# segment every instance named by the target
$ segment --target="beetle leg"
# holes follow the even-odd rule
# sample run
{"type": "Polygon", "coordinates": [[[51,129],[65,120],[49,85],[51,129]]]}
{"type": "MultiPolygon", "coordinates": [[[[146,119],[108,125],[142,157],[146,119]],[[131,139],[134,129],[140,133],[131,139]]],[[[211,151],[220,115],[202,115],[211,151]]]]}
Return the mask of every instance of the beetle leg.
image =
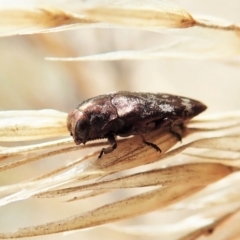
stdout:
{"type": "Polygon", "coordinates": [[[181,143],[182,141],[182,131],[183,125],[176,125],[172,124],[170,130],[170,132],[176,136],[181,143]]]}
{"type": "Polygon", "coordinates": [[[140,134],[140,135],[142,139],[143,143],[153,148],[157,151],[162,152],[160,148],[156,145],[154,143],[148,142],[146,140],[144,136],[142,135],[144,134],[140,134]]]}
{"type": "Polygon", "coordinates": [[[182,141],[182,130],[183,126],[182,122],[181,124],[176,124],[176,122],[175,122],[170,118],[165,118],[164,121],[166,125],[170,124],[170,132],[177,137],[180,142],[182,141]]]}
{"type": "Polygon", "coordinates": [[[102,153],[107,154],[111,152],[115,149],[116,149],[117,145],[117,143],[114,135],[113,134],[109,134],[107,138],[110,145],[110,146],[106,148],[102,148],[102,149],[98,158],[99,160],[102,156],[104,154],[102,153]]]}

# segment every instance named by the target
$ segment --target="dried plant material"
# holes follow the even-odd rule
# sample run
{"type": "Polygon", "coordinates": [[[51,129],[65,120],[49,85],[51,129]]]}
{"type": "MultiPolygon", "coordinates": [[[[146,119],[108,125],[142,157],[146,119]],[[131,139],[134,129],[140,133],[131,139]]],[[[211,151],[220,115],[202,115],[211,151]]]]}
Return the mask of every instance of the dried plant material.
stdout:
{"type": "MultiPolygon", "coordinates": [[[[239,239],[240,230],[238,224],[240,215],[239,212],[239,208],[233,212],[214,224],[214,226],[210,229],[212,233],[212,236],[209,236],[209,240],[214,239],[220,239],[224,234],[225,238],[226,239],[239,239]],[[226,231],[226,229],[231,229],[231,231],[226,231]]],[[[199,234],[199,237],[195,239],[200,240],[202,235],[202,234],[199,234]]]]}
{"type": "Polygon", "coordinates": [[[214,17],[208,16],[197,16],[195,17],[196,25],[199,26],[207,28],[220,29],[225,30],[236,31],[236,34],[239,34],[240,29],[240,25],[238,25],[232,24],[232,23],[222,19],[214,17]]]}
{"type": "MultiPolygon", "coordinates": [[[[1,166],[0,167],[0,172],[3,171],[9,170],[13,168],[15,168],[21,166],[25,164],[31,163],[31,162],[46,158],[47,157],[55,156],[56,155],[61,155],[59,154],[70,152],[75,150],[75,152],[78,148],[77,146],[73,146],[75,147],[63,148],[62,149],[49,152],[33,156],[34,157],[30,157],[23,159],[19,160],[15,162],[1,166]]],[[[28,153],[30,151],[29,149],[28,153]]],[[[38,149],[39,151],[39,148],[38,149]]]]}
{"type": "MultiPolygon", "coordinates": [[[[160,154],[154,149],[149,147],[142,143],[142,139],[138,136],[136,136],[127,140],[120,140],[118,148],[114,152],[114,154],[108,155],[104,155],[103,158],[104,161],[97,161],[99,150],[96,152],[86,157],[79,160],[73,162],[64,168],[66,171],[66,167],[70,168],[78,164],[80,168],[84,168],[86,170],[105,169],[106,173],[113,172],[135,167],[144,164],[153,162],[158,160],[160,154]],[[115,157],[118,156],[118,162],[114,161],[115,157]],[[148,155],[147,163],[144,156],[148,155]],[[91,169],[87,169],[88,166],[91,169]]],[[[3,157],[10,156],[14,154],[46,149],[54,146],[63,147],[60,149],[29,157],[19,160],[15,162],[0,166],[0,171],[8,170],[16,167],[52,156],[58,156],[61,154],[83,149],[89,147],[99,146],[106,145],[106,142],[102,142],[90,143],[85,146],[75,146],[65,147],[66,144],[69,144],[69,140],[65,141],[49,142],[45,146],[39,145],[26,147],[21,151],[18,152],[19,148],[14,146],[12,150],[7,149],[3,149],[1,154],[3,157]]],[[[158,137],[162,130],[153,133],[149,135],[154,143],[155,142],[161,146],[162,151],[165,151],[174,145],[178,141],[176,137],[168,133],[164,133],[161,138],[158,137]]],[[[61,168],[55,171],[51,174],[54,174],[59,171],[64,170],[61,168]]]]}
{"type": "MultiPolygon", "coordinates": [[[[186,240],[197,239],[201,236],[210,240],[212,236],[213,238],[211,239],[218,239],[220,238],[215,238],[211,235],[216,227],[223,222],[231,215],[232,215],[235,210],[239,207],[235,206],[232,208],[228,208],[224,206],[220,209],[219,209],[217,214],[216,211],[207,210],[209,211],[204,211],[196,216],[193,216],[188,219],[185,219],[188,224],[192,229],[191,234],[186,235],[180,234],[184,232],[182,230],[178,236],[179,236],[178,240],[179,239],[182,240],[186,240]],[[197,227],[193,225],[195,224],[190,224],[194,221],[198,219],[199,223],[202,218],[202,227],[197,227]],[[181,237],[181,239],[180,236],[184,236],[185,237],[181,237]],[[212,214],[212,215],[209,214],[213,213],[212,214]]],[[[223,239],[232,239],[227,237],[223,239]]],[[[186,225],[183,227],[187,227],[187,223],[186,225]]]]}
{"type": "MultiPolygon", "coordinates": [[[[221,30],[205,29],[194,29],[194,31],[189,30],[186,34],[189,37],[179,37],[179,39],[167,44],[164,44],[147,49],[139,50],[121,51],[109,52],[105,53],[79,57],[60,58],[52,57],[46,57],[46,60],[57,61],[105,61],[128,60],[144,60],[164,58],[170,58],[179,59],[183,58],[188,59],[222,59],[237,58],[240,53],[240,40],[239,36],[233,32],[229,32],[221,30]]],[[[181,33],[184,35],[184,32],[181,33]]]]}
{"type": "MultiPolygon", "coordinates": [[[[89,142],[85,145],[75,146],[71,138],[62,139],[70,134],[66,129],[66,114],[53,111],[51,116],[46,110],[46,115],[40,111],[18,112],[4,112],[5,121],[0,112],[0,157],[1,185],[0,189],[1,221],[0,238],[24,237],[65,231],[66,233],[48,237],[61,238],[73,228],[77,238],[87,239],[92,238],[83,236],[87,231],[91,236],[94,231],[111,230],[111,226],[117,226],[120,234],[135,238],[173,239],[237,239],[239,234],[240,187],[239,183],[240,151],[240,115],[239,111],[202,116],[190,122],[181,143],[175,136],[166,132],[158,132],[146,136],[148,141],[152,141],[164,151],[160,154],[143,144],[138,136],[118,140],[118,148],[112,154],[104,155],[101,160],[96,159],[103,146],[108,144],[106,140],[89,142]],[[58,140],[50,141],[49,137],[58,137],[58,140]]],[[[75,42],[80,53],[82,49],[76,35],[82,34],[83,42],[90,38],[80,28],[110,28],[92,33],[107,32],[112,35],[116,45],[107,44],[107,48],[95,50],[90,46],[92,56],[83,56],[90,53],[81,53],[80,58],[65,59],[57,58],[51,60],[90,61],[103,61],[125,59],[189,58],[194,59],[231,59],[231,69],[236,57],[239,57],[239,23],[206,16],[196,16],[188,9],[175,6],[166,1],[141,0],[113,1],[106,0],[76,1],[45,0],[35,1],[22,0],[22,1],[2,1],[0,5],[0,36],[25,34],[46,33],[79,28],[70,39],[68,34],[66,40],[75,42]],[[129,51],[133,45],[119,45],[118,40],[124,42],[124,37],[115,34],[117,28],[130,33],[142,31],[141,39],[148,39],[149,35],[157,37],[157,44],[144,45],[140,49],[134,40],[134,51],[129,51]]],[[[57,52],[58,45],[48,53],[42,53],[48,56],[78,56],[76,51],[64,41],[66,49],[57,52]]],[[[32,42],[46,40],[53,40],[47,47],[55,41],[51,36],[63,37],[59,34],[26,37],[32,42]]],[[[150,72],[159,79],[166,77],[161,70],[161,76],[155,72],[150,72]]],[[[195,70],[183,62],[189,74],[195,70]]],[[[225,93],[225,102],[233,109],[237,105],[232,106],[225,93]]],[[[109,43],[105,35],[103,39],[97,38],[98,42],[109,43]]],[[[143,69],[136,68],[144,79],[143,69]]],[[[230,69],[225,75],[232,78],[230,69]]],[[[208,68],[216,69],[210,62],[208,68]]],[[[141,88],[141,78],[138,78],[139,88],[141,88]]],[[[211,12],[211,3],[206,3],[211,12]]],[[[182,84],[185,92],[188,85],[182,84]]],[[[109,86],[100,81],[104,88],[109,86]]],[[[234,9],[232,1],[228,6],[234,9]]],[[[201,97],[207,101],[207,94],[201,97]]],[[[208,73],[211,79],[211,71],[203,71],[208,73]]],[[[226,106],[221,101],[221,109],[226,106]]],[[[92,95],[86,92],[81,88],[82,93],[92,95]]],[[[86,81],[85,90],[90,82],[86,81]]],[[[88,50],[85,43],[84,49],[88,50]]],[[[98,76],[103,76],[96,71],[98,76]]],[[[117,88],[114,84],[110,87],[117,88]]],[[[123,77],[118,74],[119,79],[123,77]]]]}
{"type": "MultiPolygon", "coordinates": [[[[185,236],[181,238],[178,238],[181,240],[202,239],[202,236],[204,240],[204,238],[211,239],[220,239],[224,232],[225,239],[232,239],[232,237],[240,230],[236,229],[235,231],[227,231],[225,230],[226,228],[219,234],[220,233],[215,233],[216,229],[218,230],[219,225],[224,225],[234,214],[239,207],[234,206],[228,213],[223,214],[225,209],[218,214],[221,216],[219,216],[217,221],[213,221],[213,219],[209,219],[209,224],[203,224],[202,226],[198,226],[197,230],[196,230],[185,236]]],[[[209,214],[206,212],[200,215],[205,215],[206,219],[209,214]]]]}
{"type": "Polygon", "coordinates": [[[212,120],[214,123],[218,122],[222,122],[227,124],[229,120],[230,121],[233,120],[239,123],[240,113],[240,111],[228,111],[230,112],[219,113],[213,113],[206,115],[201,115],[191,121],[191,123],[196,123],[205,121],[208,125],[212,120]]]}
{"type": "Polygon", "coordinates": [[[184,28],[189,27],[194,25],[194,21],[190,14],[184,10],[176,6],[166,2],[162,1],[147,1],[143,0],[136,2],[127,0],[129,1],[121,1],[121,4],[117,2],[113,2],[106,4],[96,5],[96,7],[93,6],[83,10],[86,15],[91,18],[100,21],[104,22],[108,22],[116,24],[137,27],[161,27],[180,28],[184,28]]]}
{"type": "Polygon", "coordinates": [[[176,185],[168,188],[159,189],[152,191],[147,192],[121,201],[116,202],[82,214],[71,217],[67,219],[33,227],[21,229],[14,233],[6,234],[0,234],[0,238],[6,239],[7,238],[15,238],[24,237],[35,236],[66,231],[79,229],[91,227],[98,225],[100,225],[119,220],[121,220],[151,211],[162,208],[185,197],[192,194],[201,189],[201,187],[191,186],[176,185]]]}
{"type": "MultiPolygon", "coordinates": [[[[32,186],[34,186],[32,178],[29,182],[10,186],[6,191],[19,189],[19,194],[14,194],[3,200],[4,204],[26,198],[26,192],[28,192],[27,196],[29,197],[36,194],[49,187],[44,184],[45,182],[53,187],[59,186],[59,181],[63,183],[60,185],[77,181],[84,181],[92,179],[100,178],[115,172],[121,171],[143,165],[149,163],[159,161],[161,154],[154,149],[142,143],[142,139],[138,136],[135,136],[119,143],[118,148],[111,154],[104,155],[101,159],[101,161],[98,160],[99,150],[92,154],[76,160],[69,164],[37,178],[39,181],[35,181],[35,186],[37,186],[38,192],[32,190],[32,186]],[[25,191],[21,191],[24,187],[25,191]]],[[[55,155],[59,157],[59,155],[66,151],[76,150],[78,147],[70,147],[70,148],[54,151],[47,153],[26,158],[16,162],[8,164],[2,167],[2,171],[14,168],[37,160],[41,160],[49,156],[55,155]]],[[[176,137],[171,134],[162,134],[159,139],[159,133],[162,131],[157,131],[150,134],[149,135],[150,140],[155,143],[161,145],[162,151],[165,151],[174,145],[178,141],[176,137]]],[[[3,195],[6,189],[3,187],[0,191],[3,195]]]]}
{"type": "Polygon", "coordinates": [[[27,4],[20,7],[17,3],[15,7],[7,5],[3,5],[1,9],[0,28],[1,28],[10,34],[25,34],[41,32],[44,29],[55,31],[54,27],[58,27],[61,30],[71,29],[77,27],[87,26],[96,23],[96,27],[108,27],[107,22],[111,28],[115,24],[122,26],[148,29],[151,30],[154,28],[186,28],[196,26],[200,26],[206,28],[233,30],[239,30],[239,26],[215,18],[201,17],[193,18],[189,12],[167,1],[142,0],[137,2],[133,0],[117,1],[94,0],[90,2],[75,1],[71,1],[71,4],[56,1],[51,3],[51,5],[43,2],[41,4],[33,3],[31,9],[27,4]],[[97,24],[100,22],[104,24],[97,24]]]}
{"type": "Polygon", "coordinates": [[[111,192],[108,190],[98,190],[96,191],[92,191],[89,193],[81,195],[82,196],[75,197],[72,199],[67,200],[67,202],[69,202],[81,200],[89,198],[100,195],[111,192]]]}
{"type": "Polygon", "coordinates": [[[238,134],[238,136],[220,137],[218,138],[204,139],[196,141],[192,146],[199,148],[208,148],[224,150],[231,151],[240,151],[240,137],[238,134]]]}
{"type": "MultiPolygon", "coordinates": [[[[20,183],[5,187],[5,186],[1,187],[0,189],[0,193],[2,197],[0,200],[0,206],[3,206],[13,202],[24,200],[29,198],[40,192],[44,191],[48,191],[54,188],[59,187],[63,185],[73,181],[72,171],[66,171],[66,172],[60,176],[62,177],[57,176],[50,178],[46,178],[41,180],[35,181],[34,180],[27,182],[20,183]]],[[[81,178],[82,177],[90,178],[91,175],[95,176],[102,173],[99,169],[98,171],[87,171],[80,174],[81,178]]],[[[74,176],[76,177],[77,172],[74,176]]]]}
{"type": "Polygon", "coordinates": [[[0,36],[6,36],[16,34],[29,34],[38,33],[45,29],[51,29],[57,28],[63,26],[69,26],[71,29],[77,22],[79,25],[83,24],[92,23],[92,21],[78,15],[74,15],[74,14],[63,10],[57,9],[51,8],[53,7],[47,8],[43,8],[39,7],[41,8],[31,9],[14,8],[12,9],[0,9],[0,36]]]}
{"type": "MultiPolygon", "coordinates": [[[[68,204],[88,198],[93,200],[96,196],[109,194],[115,189],[131,188],[153,186],[162,186],[162,188],[133,196],[116,202],[101,206],[86,212],[58,221],[33,227],[24,228],[12,234],[0,234],[1,238],[34,236],[78,229],[99,225],[129,218],[168,206],[172,211],[174,210],[173,203],[177,206],[183,209],[188,208],[194,203],[194,207],[207,208],[209,205],[220,206],[217,200],[213,201],[210,194],[221,194],[220,199],[224,199],[224,203],[228,203],[232,201],[237,201],[239,191],[233,191],[236,187],[235,183],[231,183],[232,189],[228,187],[224,190],[217,189],[206,194],[199,191],[211,183],[222,179],[233,172],[238,171],[238,167],[232,167],[218,163],[218,159],[215,159],[215,163],[211,163],[212,159],[208,162],[206,158],[199,162],[193,162],[189,164],[190,159],[195,160],[190,156],[185,155],[187,162],[182,162],[180,166],[177,161],[179,154],[186,149],[192,148],[217,149],[240,152],[239,146],[240,132],[239,125],[228,126],[234,128],[235,136],[229,136],[227,133],[228,129],[225,128],[222,137],[204,138],[204,128],[200,131],[191,130],[184,133],[183,144],[172,150],[168,151],[172,146],[178,142],[177,138],[171,134],[160,131],[153,132],[147,136],[148,140],[160,146],[164,153],[160,154],[153,149],[143,144],[139,136],[132,137],[119,142],[118,148],[111,154],[104,155],[100,161],[97,158],[99,150],[92,154],[73,161],[69,164],[49,173],[32,180],[0,188],[1,195],[3,196],[0,202],[1,206],[7,204],[34,196],[43,197],[53,197],[66,196],[78,193],[81,191],[91,191],[91,192],[72,198],[68,198],[68,204]],[[160,160],[165,161],[171,157],[171,163],[163,164],[164,168],[156,168],[130,174],[117,177],[111,174],[139,166],[152,163],[160,160]],[[201,134],[203,139],[188,140],[188,133],[190,138],[192,133],[201,134]],[[224,197],[231,195],[231,198],[224,197]],[[108,180],[104,180],[107,176],[108,180]]],[[[66,147],[61,150],[55,150],[24,159],[26,165],[31,159],[40,160],[51,155],[57,156],[60,154],[76,150],[78,147],[66,147]]],[[[228,116],[222,115],[222,124],[226,125],[226,121],[235,119],[237,121],[239,118],[237,113],[228,116]]],[[[210,123],[214,122],[213,118],[206,117],[204,120],[193,121],[191,125],[196,126],[201,123],[208,124],[206,119],[210,118],[210,123]]],[[[230,210],[219,215],[219,217],[215,216],[215,223],[222,217],[226,216],[230,210]]],[[[221,123],[221,117],[217,117],[215,122],[221,123]]],[[[204,227],[211,226],[206,221],[204,227]]],[[[18,166],[18,160],[15,164],[14,168],[18,166]]],[[[63,146],[66,146],[66,142],[62,141],[63,146]]],[[[220,126],[219,134],[222,131],[220,126]]],[[[212,131],[207,130],[207,134],[212,131]]],[[[197,228],[192,228],[193,232],[197,228]]],[[[218,132],[215,128],[214,133],[218,132]]],[[[98,143],[100,147],[102,142],[98,143]]],[[[189,233],[185,230],[185,234],[189,233]]]]}
{"type": "Polygon", "coordinates": [[[2,36],[14,34],[27,34],[40,32],[44,29],[53,29],[54,32],[56,27],[62,27],[58,30],[65,30],[69,25],[69,29],[78,26],[86,25],[99,22],[131,26],[132,27],[175,27],[179,28],[192,26],[194,21],[190,14],[184,10],[172,4],[166,2],[150,1],[138,1],[137,4],[133,0],[123,1],[95,1],[97,0],[89,2],[73,1],[69,4],[60,2],[51,3],[51,7],[49,4],[36,5],[31,8],[27,5],[20,8],[17,4],[15,8],[7,5],[2,7],[0,11],[0,31],[2,36]]]}
{"type": "Polygon", "coordinates": [[[165,43],[149,48],[132,51],[118,51],[88,56],[63,58],[48,57],[47,60],[56,61],[104,61],[121,60],[125,59],[132,60],[168,58],[209,59],[222,59],[237,58],[240,53],[240,27],[238,24],[230,23],[227,20],[204,16],[193,16],[186,10],[167,1],[142,0],[137,2],[133,0],[117,1],[109,1],[96,0],[92,1],[73,1],[69,4],[56,1],[51,3],[51,6],[45,3],[39,4],[33,4],[32,9],[25,5],[26,9],[20,8],[16,3],[16,7],[2,6],[0,13],[0,36],[19,34],[24,34],[45,33],[85,27],[86,28],[132,28],[141,29],[147,31],[159,31],[172,35],[176,35],[176,39],[166,44],[165,43]]]}
{"type": "MultiPolygon", "coordinates": [[[[235,203],[233,207],[229,207],[223,206],[220,212],[215,211],[210,208],[203,210],[198,214],[193,215],[185,217],[183,215],[179,221],[174,221],[174,220],[170,223],[163,223],[158,225],[145,223],[134,226],[118,226],[111,224],[104,227],[119,232],[124,232],[124,233],[135,237],[148,236],[149,238],[154,237],[157,239],[170,239],[187,240],[191,240],[196,238],[200,236],[212,239],[211,238],[212,234],[219,225],[220,225],[232,215],[238,208],[235,203]],[[214,221],[214,217],[218,219],[217,221],[214,221]],[[191,234],[187,233],[191,232],[191,234]]],[[[212,238],[214,239],[220,239],[219,238],[212,238]]]]}
{"type": "Polygon", "coordinates": [[[190,164],[179,166],[170,167],[166,169],[157,169],[119,178],[114,179],[107,181],[101,181],[96,183],[90,184],[59,190],[49,192],[38,195],[38,196],[43,197],[45,196],[50,197],[55,197],[79,191],[112,189],[129,188],[139,187],[156,186],[160,185],[167,187],[174,185],[190,185],[194,186],[207,185],[222,178],[235,171],[234,168],[218,164],[209,163],[204,163],[200,164],[190,164]],[[174,174],[174,178],[172,177],[174,174]]]}
{"type": "Polygon", "coordinates": [[[66,114],[64,113],[53,110],[38,110],[34,111],[12,111],[0,112],[0,141],[21,141],[34,140],[54,137],[68,135],[66,128],[66,114]]]}
{"type": "Polygon", "coordinates": [[[52,141],[36,144],[29,145],[25,146],[7,147],[0,147],[0,157],[5,157],[5,158],[10,156],[27,153],[34,151],[37,151],[51,148],[60,146],[62,147],[66,145],[72,144],[72,138],[66,138],[68,139],[64,139],[52,141]]]}

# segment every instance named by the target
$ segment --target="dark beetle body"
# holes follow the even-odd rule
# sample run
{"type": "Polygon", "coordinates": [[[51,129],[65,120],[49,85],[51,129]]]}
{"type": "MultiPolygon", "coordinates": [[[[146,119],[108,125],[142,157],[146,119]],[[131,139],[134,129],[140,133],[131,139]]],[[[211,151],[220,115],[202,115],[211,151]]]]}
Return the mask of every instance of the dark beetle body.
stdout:
{"type": "Polygon", "coordinates": [[[156,150],[161,151],[155,144],[147,142],[142,135],[160,128],[168,128],[181,139],[181,137],[179,129],[192,118],[205,110],[206,106],[198,101],[183,97],[168,94],[164,94],[125,92],[116,92],[91,98],[82,102],[79,106],[68,115],[67,124],[68,129],[73,137],[76,144],[85,143],[92,140],[103,138],[107,138],[111,146],[105,149],[103,149],[99,157],[101,157],[103,153],[108,153],[114,150],[117,145],[115,138],[116,135],[124,137],[132,135],[140,135],[145,143],[155,148],[156,150]]]}

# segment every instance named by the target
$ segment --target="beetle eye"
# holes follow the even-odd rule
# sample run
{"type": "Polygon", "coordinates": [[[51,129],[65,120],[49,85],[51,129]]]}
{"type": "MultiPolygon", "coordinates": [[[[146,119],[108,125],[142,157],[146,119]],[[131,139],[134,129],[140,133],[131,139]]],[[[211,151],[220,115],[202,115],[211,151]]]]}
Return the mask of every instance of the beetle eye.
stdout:
{"type": "Polygon", "coordinates": [[[75,129],[76,137],[84,143],[86,142],[88,138],[89,126],[88,121],[86,119],[82,118],[80,119],[79,119],[76,125],[75,129]]]}

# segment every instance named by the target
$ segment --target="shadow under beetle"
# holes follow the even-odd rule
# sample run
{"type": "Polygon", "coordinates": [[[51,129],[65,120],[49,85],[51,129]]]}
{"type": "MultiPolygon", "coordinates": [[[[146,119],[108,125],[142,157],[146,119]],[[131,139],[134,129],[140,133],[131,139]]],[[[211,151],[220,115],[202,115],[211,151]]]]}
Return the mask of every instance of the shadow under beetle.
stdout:
{"type": "Polygon", "coordinates": [[[79,104],[77,108],[68,114],[67,121],[67,127],[76,144],[79,144],[98,139],[107,138],[110,146],[101,150],[99,157],[100,159],[103,153],[107,154],[111,152],[117,147],[116,136],[126,137],[132,135],[139,135],[145,144],[161,152],[160,148],[156,145],[145,140],[144,134],[161,128],[166,129],[173,133],[181,140],[181,129],[189,120],[202,112],[207,108],[203,103],[189,98],[162,93],[121,92],[116,92],[114,93],[100,95],[86,100],[79,104]]]}

